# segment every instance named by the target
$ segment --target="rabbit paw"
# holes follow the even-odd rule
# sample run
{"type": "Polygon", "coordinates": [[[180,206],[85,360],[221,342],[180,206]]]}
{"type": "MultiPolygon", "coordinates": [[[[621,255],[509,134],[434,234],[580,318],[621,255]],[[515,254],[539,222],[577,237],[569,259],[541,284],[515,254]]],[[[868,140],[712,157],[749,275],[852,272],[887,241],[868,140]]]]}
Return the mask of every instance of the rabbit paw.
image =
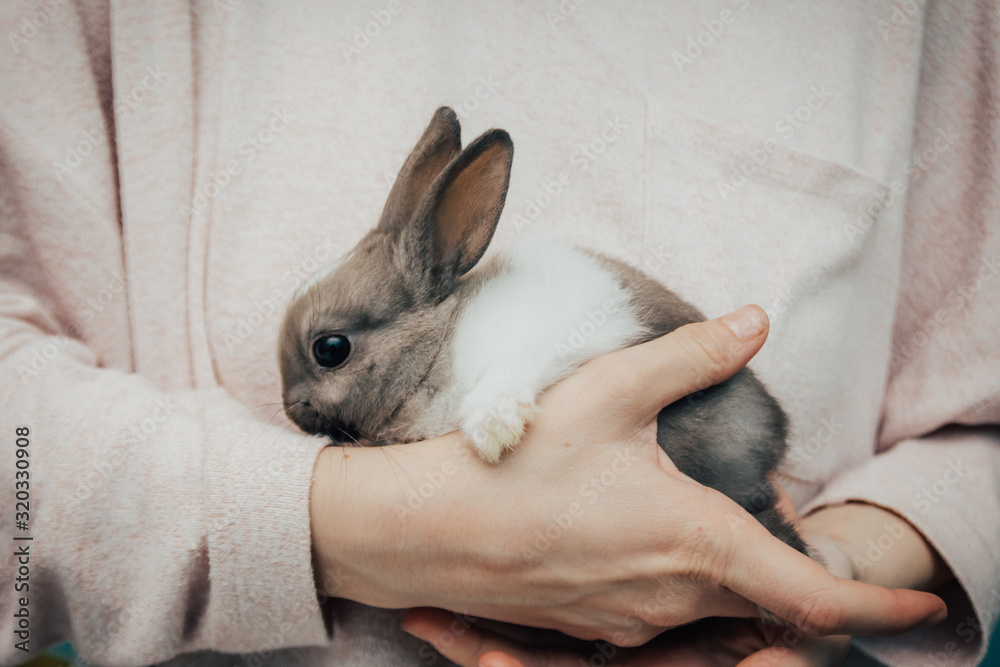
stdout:
{"type": "Polygon", "coordinates": [[[472,408],[462,425],[462,430],[473,445],[481,459],[490,463],[497,463],[503,452],[514,447],[520,440],[527,426],[533,421],[537,414],[537,408],[532,394],[526,392],[506,393],[494,398],[489,405],[472,408]]]}

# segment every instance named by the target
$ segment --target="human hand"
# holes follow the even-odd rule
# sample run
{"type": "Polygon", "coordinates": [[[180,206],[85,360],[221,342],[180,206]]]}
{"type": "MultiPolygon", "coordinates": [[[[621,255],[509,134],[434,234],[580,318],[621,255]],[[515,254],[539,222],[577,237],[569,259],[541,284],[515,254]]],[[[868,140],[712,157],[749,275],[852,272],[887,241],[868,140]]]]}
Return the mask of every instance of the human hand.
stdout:
{"type": "MultiPolygon", "coordinates": [[[[445,657],[461,666],[504,667],[575,667],[581,664],[600,664],[612,667],[715,667],[719,665],[813,667],[834,667],[841,664],[850,647],[850,637],[842,635],[823,637],[810,636],[795,628],[767,625],[756,619],[712,618],[667,631],[641,647],[625,649],[603,641],[587,645],[579,641],[573,646],[552,646],[545,633],[533,633],[529,628],[510,628],[500,624],[458,617],[442,609],[412,609],[404,619],[404,629],[432,645],[445,657]]],[[[850,571],[849,555],[835,540],[824,540],[824,558],[832,559],[834,572],[841,573],[846,559],[848,575],[850,571]]],[[[794,506],[779,484],[773,484],[781,496],[779,510],[793,522],[797,518],[794,506]]]]}
{"type": "Polygon", "coordinates": [[[945,610],[938,597],[911,591],[895,591],[835,578],[821,566],[778,541],[731,500],[681,474],[655,442],[655,416],[662,406],[731,376],[753,356],[766,338],[766,318],[758,308],[748,308],[728,317],[743,339],[727,326],[726,318],[689,325],[659,339],[597,358],[546,392],[538,402],[542,412],[516,450],[495,467],[480,462],[457,434],[404,446],[373,449],[328,448],[318,460],[311,500],[314,550],[320,582],[332,578],[339,582],[332,595],[382,607],[434,606],[525,625],[556,629],[583,639],[605,639],[622,646],[638,646],[666,629],[709,616],[756,618],[758,604],[812,634],[904,632],[945,610]],[[410,505],[405,483],[422,490],[418,508],[410,505]]]}
{"type": "MultiPolygon", "coordinates": [[[[457,626],[453,615],[442,610],[414,609],[405,617],[404,628],[433,645],[446,657],[460,665],[481,665],[485,667],[573,666],[596,663],[626,667],[689,665],[694,667],[727,664],[773,666],[834,667],[841,664],[850,646],[850,637],[843,635],[823,637],[810,636],[795,628],[771,626],[750,619],[712,618],[666,632],[641,648],[624,649],[606,643],[583,647],[543,647],[525,631],[513,633],[493,624],[470,624],[466,618],[457,626]]],[[[880,507],[858,502],[820,508],[800,522],[790,499],[777,482],[773,482],[781,498],[778,507],[787,518],[798,523],[806,538],[834,575],[880,585],[930,589],[945,582],[953,576],[934,549],[913,526],[899,516],[880,507]],[[866,557],[870,545],[888,537],[901,547],[874,559],[866,557]]]]}
{"type": "Polygon", "coordinates": [[[613,667],[718,667],[723,664],[743,667],[834,667],[842,663],[850,644],[848,636],[815,637],[789,627],[768,626],[755,619],[710,618],[667,631],[640,647],[624,648],[605,642],[554,647],[534,642],[530,632],[502,629],[493,624],[458,616],[440,609],[421,608],[410,610],[404,620],[404,629],[435,647],[444,657],[463,667],[574,667],[597,664],[613,667]]]}

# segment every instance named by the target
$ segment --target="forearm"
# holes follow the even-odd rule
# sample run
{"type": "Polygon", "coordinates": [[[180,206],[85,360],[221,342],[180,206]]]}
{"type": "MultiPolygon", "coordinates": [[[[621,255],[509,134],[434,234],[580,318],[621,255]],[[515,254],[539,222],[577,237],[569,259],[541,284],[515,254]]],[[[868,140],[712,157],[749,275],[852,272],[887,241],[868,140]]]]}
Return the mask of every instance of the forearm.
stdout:
{"type": "Polygon", "coordinates": [[[401,447],[326,447],[317,458],[310,495],[310,515],[316,583],[322,594],[386,608],[398,608],[439,603],[433,596],[442,588],[433,580],[448,558],[462,566],[450,568],[449,581],[467,572],[470,586],[475,579],[474,571],[483,564],[481,525],[462,528],[470,516],[483,515],[471,510],[469,498],[475,495],[477,468],[484,467],[464,445],[460,435],[455,433],[401,447]]]}
{"type": "Polygon", "coordinates": [[[368,582],[368,574],[358,567],[365,561],[357,556],[366,550],[365,545],[369,540],[391,542],[395,536],[390,535],[388,522],[393,520],[390,499],[383,493],[391,481],[384,478],[385,470],[378,469],[373,458],[374,450],[332,446],[324,449],[317,458],[310,495],[310,517],[314,566],[317,589],[327,596],[392,607],[398,602],[375,589],[374,582],[368,582]]]}
{"type": "MultiPolygon", "coordinates": [[[[800,523],[803,533],[828,560],[841,562],[831,563],[834,567],[850,565],[849,575],[855,580],[891,588],[908,588],[920,590],[930,590],[950,580],[953,574],[937,552],[917,529],[899,515],[875,505],[857,502],[824,506],[803,518],[800,523]],[[845,553],[845,560],[827,550],[824,540],[830,540],[845,553]]],[[[844,576],[849,573],[835,572],[844,576]]]]}
{"type": "MultiPolygon", "coordinates": [[[[12,614],[21,596],[30,599],[31,649],[71,639],[82,658],[99,664],[158,663],[187,651],[205,648],[219,650],[277,648],[276,641],[257,628],[288,627],[280,641],[290,645],[319,644],[326,639],[309,572],[305,499],[317,442],[263,424],[222,390],[163,392],[142,376],[94,366],[94,355],[79,340],[20,336],[0,340],[11,352],[0,364],[0,430],[11,443],[0,455],[0,473],[10,481],[0,489],[0,506],[15,509],[15,471],[25,471],[27,517],[30,537],[30,578],[22,591],[7,586],[0,607],[13,610],[0,619],[0,629],[9,637],[19,621],[12,614]],[[18,377],[18,368],[30,368],[32,355],[58,340],[60,353],[32,376],[18,377]],[[30,459],[15,459],[14,435],[24,436],[30,459]],[[155,623],[142,611],[152,604],[160,609],[155,623]],[[192,631],[179,632],[187,621],[192,631]],[[14,463],[29,460],[29,468],[14,463]]],[[[10,664],[26,657],[10,643],[0,651],[0,663],[10,664]]],[[[11,548],[3,564],[11,573],[16,549],[11,548]]]]}

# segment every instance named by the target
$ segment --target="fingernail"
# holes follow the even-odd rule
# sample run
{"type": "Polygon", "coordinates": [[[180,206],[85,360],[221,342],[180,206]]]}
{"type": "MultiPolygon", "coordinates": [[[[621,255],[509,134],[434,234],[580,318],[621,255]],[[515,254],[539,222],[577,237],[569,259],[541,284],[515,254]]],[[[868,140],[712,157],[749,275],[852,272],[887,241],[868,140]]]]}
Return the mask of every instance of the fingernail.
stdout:
{"type": "Polygon", "coordinates": [[[947,619],[948,615],[947,607],[942,607],[923,621],[922,625],[926,626],[939,624],[940,623],[947,619]]]}
{"type": "Polygon", "coordinates": [[[720,318],[721,322],[727,325],[738,339],[745,342],[754,339],[764,331],[767,323],[766,313],[756,305],[748,305],[720,318]]]}

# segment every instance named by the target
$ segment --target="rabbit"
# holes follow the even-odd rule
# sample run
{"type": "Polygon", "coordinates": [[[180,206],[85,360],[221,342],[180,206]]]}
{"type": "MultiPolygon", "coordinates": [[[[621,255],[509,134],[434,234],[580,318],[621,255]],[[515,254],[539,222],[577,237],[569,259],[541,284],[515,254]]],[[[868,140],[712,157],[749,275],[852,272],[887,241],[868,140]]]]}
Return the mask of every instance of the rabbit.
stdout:
{"type": "MultiPolygon", "coordinates": [[[[398,174],[377,224],[347,255],[312,276],[297,292],[284,317],[279,340],[283,400],[287,416],[306,433],[327,435],[337,441],[374,445],[413,442],[461,429],[482,460],[494,463],[515,446],[537,413],[536,396],[593,357],[667,334],[682,325],[706,319],[698,310],[635,267],[593,251],[554,243],[524,243],[497,253],[477,267],[491,241],[506,200],[514,148],[509,134],[499,128],[487,131],[462,150],[458,118],[450,108],[439,108],[398,174]]],[[[786,454],[787,417],[751,370],[744,368],[730,379],[663,408],[657,419],[657,441],[683,473],[733,499],[782,541],[805,554],[809,551],[793,526],[775,509],[776,493],[768,478],[786,454]]]]}
{"type": "MultiPolygon", "coordinates": [[[[491,241],[505,203],[513,157],[512,139],[501,129],[487,131],[462,150],[459,121],[452,110],[443,106],[436,113],[398,174],[376,226],[345,256],[317,272],[297,290],[286,312],[277,343],[285,414],[306,433],[326,435],[338,442],[374,446],[418,441],[460,429],[482,459],[493,464],[516,445],[537,414],[536,399],[545,389],[594,357],[666,334],[685,324],[706,320],[697,309],[633,266],[591,250],[555,243],[523,243],[501,250],[479,265],[491,241]]],[[[781,541],[823,563],[775,507],[777,495],[768,477],[786,454],[787,417],[750,369],[744,368],[728,380],[662,408],[657,417],[657,441],[683,473],[735,500],[781,541]]],[[[366,650],[343,658],[347,664],[419,664],[412,639],[399,630],[399,611],[370,609],[365,623],[383,638],[378,659],[366,650]]],[[[763,620],[780,624],[782,620],[760,607],[763,620]]]]}

